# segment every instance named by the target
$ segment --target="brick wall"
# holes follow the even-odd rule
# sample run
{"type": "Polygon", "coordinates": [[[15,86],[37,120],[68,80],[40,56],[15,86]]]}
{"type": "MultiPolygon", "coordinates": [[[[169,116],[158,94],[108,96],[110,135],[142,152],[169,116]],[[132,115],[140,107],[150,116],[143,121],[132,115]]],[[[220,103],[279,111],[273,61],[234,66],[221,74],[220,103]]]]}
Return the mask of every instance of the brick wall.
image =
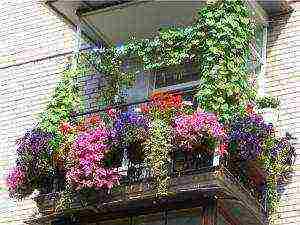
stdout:
{"type": "Polygon", "coordinates": [[[289,132],[298,139],[295,142],[297,155],[294,175],[290,183],[282,187],[281,206],[279,216],[277,223],[281,225],[300,225],[300,2],[291,5],[294,9],[293,13],[275,16],[270,24],[270,29],[268,37],[267,56],[267,72],[266,79],[268,92],[273,95],[279,97],[281,104],[279,122],[279,126],[283,128],[281,133],[289,132]]]}
{"type": "Polygon", "coordinates": [[[0,5],[0,114],[0,212],[0,224],[6,225],[13,224],[23,224],[22,221],[32,214],[35,209],[32,200],[27,200],[20,202],[15,202],[9,199],[7,191],[5,191],[5,183],[4,178],[9,167],[13,165],[15,157],[15,143],[16,139],[24,134],[25,130],[31,128],[35,122],[37,114],[43,110],[49,97],[53,91],[56,84],[59,79],[59,75],[63,69],[65,59],[73,49],[75,44],[74,33],[70,27],[47,8],[36,0],[1,0],[0,5]]]}

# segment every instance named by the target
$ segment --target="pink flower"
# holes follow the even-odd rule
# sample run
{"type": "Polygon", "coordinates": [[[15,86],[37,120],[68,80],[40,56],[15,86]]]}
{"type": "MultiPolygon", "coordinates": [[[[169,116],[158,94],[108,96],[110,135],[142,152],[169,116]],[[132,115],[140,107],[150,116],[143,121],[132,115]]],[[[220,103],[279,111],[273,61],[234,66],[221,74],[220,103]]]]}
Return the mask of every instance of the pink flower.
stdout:
{"type": "Polygon", "coordinates": [[[66,177],[68,182],[72,185],[78,190],[89,187],[90,188],[100,189],[101,188],[112,188],[114,184],[118,183],[119,179],[119,175],[114,168],[104,168],[103,161],[106,152],[110,150],[111,147],[108,142],[111,136],[110,131],[105,125],[102,121],[98,121],[97,128],[81,134],[77,137],[70,150],[68,159],[70,161],[66,177]]]}
{"type": "Polygon", "coordinates": [[[202,137],[207,136],[213,137],[216,141],[221,142],[227,139],[227,135],[223,126],[218,120],[217,116],[215,114],[202,111],[198,111],[191,115],[180,115],[175,118],[173,125],[175,132],[176,140],[180,147],[182,147],[188,150],[192,149],[193,145],[201,141],[202,137]]]}
{"type": "Polygon", "coordinates": [[[10,171],[8,176],[7,179],[7,184],[10,191],[15,192],[17,188],[23,185],[26,181],[26,176],[25,172],[21,167],[17,166],[10,171]]]}

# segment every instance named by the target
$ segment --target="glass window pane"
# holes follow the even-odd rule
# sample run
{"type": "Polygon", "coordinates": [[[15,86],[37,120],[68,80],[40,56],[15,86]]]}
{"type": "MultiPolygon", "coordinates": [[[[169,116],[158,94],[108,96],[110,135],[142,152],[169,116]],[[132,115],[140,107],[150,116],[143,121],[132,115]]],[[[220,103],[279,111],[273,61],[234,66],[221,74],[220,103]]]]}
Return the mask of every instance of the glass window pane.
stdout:
{"type": "Polygon", "coordinates": [[[200,225],[201,223],[202,209],[200,208],[192,208],[194,209],[180,210],[172,211],[168,212],[168,225],[200,225]]]}

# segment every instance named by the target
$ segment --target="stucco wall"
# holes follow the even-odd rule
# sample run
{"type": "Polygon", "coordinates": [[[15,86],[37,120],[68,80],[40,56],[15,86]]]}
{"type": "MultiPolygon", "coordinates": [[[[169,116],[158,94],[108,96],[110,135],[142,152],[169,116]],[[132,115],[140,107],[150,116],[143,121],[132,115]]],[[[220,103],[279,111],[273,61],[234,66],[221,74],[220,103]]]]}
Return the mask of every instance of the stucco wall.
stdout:
{"type": "Polygon", "coordinates": [[[46,7],[40,4],[38,0],[1,0],[0,5],[0,114],[0,219],[0,224],[23,224],[22,220],[31,215],[34,209],[31,199],[23,202],[15,202],[9,199],[7,191],[5,191],[5,179],[7,169],[13,165],[15,157],[15,143],[16,139],[23,135],[26,129],[31,128],[35,122],[37,114],[42,111],[46,104],[48,97],[52,93],[62,71],[66,57],[70,54],[73,49],[75,42],[74,33],[69,26],[46,7]]]}
{"type": "Polygon", "coordinates": [[[282,187],[281,205],[279,215],[278,224],[283,225],[300,225],[300,2],[291,5],[295,10],[291,13],[282,15],[274,16],[270,24],[270,28],[268,36],[267,57],[266,85],[268,93],[278,97],[281,101],[279,124],[282,134],[288,132],[297,138],[295,144],[297,155],[294,175],[290,183],[282,187]]]}

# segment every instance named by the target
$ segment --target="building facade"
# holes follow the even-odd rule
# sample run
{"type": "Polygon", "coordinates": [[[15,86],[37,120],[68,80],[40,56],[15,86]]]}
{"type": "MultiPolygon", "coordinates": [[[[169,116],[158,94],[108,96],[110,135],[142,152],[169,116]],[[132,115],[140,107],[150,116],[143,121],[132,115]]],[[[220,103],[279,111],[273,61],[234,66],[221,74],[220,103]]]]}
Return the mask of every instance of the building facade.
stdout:
{"type": "MultiPolygon", "coordinates": [[[[86,35],[95,41],[95,33],[99,32],[98,28],[104,27],[100,33],[104,33],[103,39],[107,38],[106,43],[112,41],[116,43],[126,36],[126,34],[116,35],[112,32],[121,32],[122,23],[116,19],[120,25],[110,29],[106,26],[112,22],[96,24],[93,14],[81,21],[77,20],[75,10],[82,6],[80,1],[75,2],[59,1],[50,1],[46,4],[41,1],[1,1],[0,17],[4,22],[0,25],[1,45],[0,57],[1,103],[0,122],[2,126],[0,152],[1,163],[0,224],[24,224],[37,210],[35,203],[31,198],[21,202],[14,201],[9,198],[5,181],[8,169],[15,161],[15,142],[24,132],[35,124],[37,114],[43,111],[49,97],[53,92],[69,56],[78,50],[78,32],[75,25],[81,23],[82,35],[86,35]]],[[[282,129],[281,133],[289,133],[298,139],[294,141],[297,154],[294,173],[291,182],[282,188],[280,209],[276,222],[281,225],[289,224],[295,225],[300,223],[300,195],[299,162],[300,106],[300,56],[298,52],[300,40],[300,3],[296,1],[283,1],[278,5],[269,5],[260,1],[267,14],[268,28],[266,51],[266,59],[262,64],[262,68],[265,72],[265,78],[262,85],[265,92],[277,97],[281,100],[279,121],[277,122],[282,129]]],[[[191,224],[201,223],[199,210],[204,210],[196,207],[187,214],[184,210],[177,212],[170,212],[168,216],[170,224],[184,224],[184,217],[192,218],[191,224]],[[182,215],[182,220],[175,219],[176,213],[182,215]]],[[[162,214],[148,215],[149,219],[143,219],[148,221],[155,220],[151,224],[156,224],[156,218],[162,218],[166,215],[162,214]]],[[[98,85],[91,77],[83,81],[84,85],[90,85],[91,89],[98,85]]],[[[99,5],[90,2],[89,6],[85,4],[85,11],[95,11],[99,5]]],[[[139,22],[133,22],[134,29],[138,29],[139,22]]],[[[127,224],[128,221],[119,221],[120,224],[127,224]]],[[[230,221],[231,224],[236,224],[236,221],[230,221]]],[[[91,93],[85,92],[91,98],[91,93]]],[[[94,102],[89,102],[89,108],[94,102]]],[[[148,22],[155,24],[155,20],[148,22]]]]}

